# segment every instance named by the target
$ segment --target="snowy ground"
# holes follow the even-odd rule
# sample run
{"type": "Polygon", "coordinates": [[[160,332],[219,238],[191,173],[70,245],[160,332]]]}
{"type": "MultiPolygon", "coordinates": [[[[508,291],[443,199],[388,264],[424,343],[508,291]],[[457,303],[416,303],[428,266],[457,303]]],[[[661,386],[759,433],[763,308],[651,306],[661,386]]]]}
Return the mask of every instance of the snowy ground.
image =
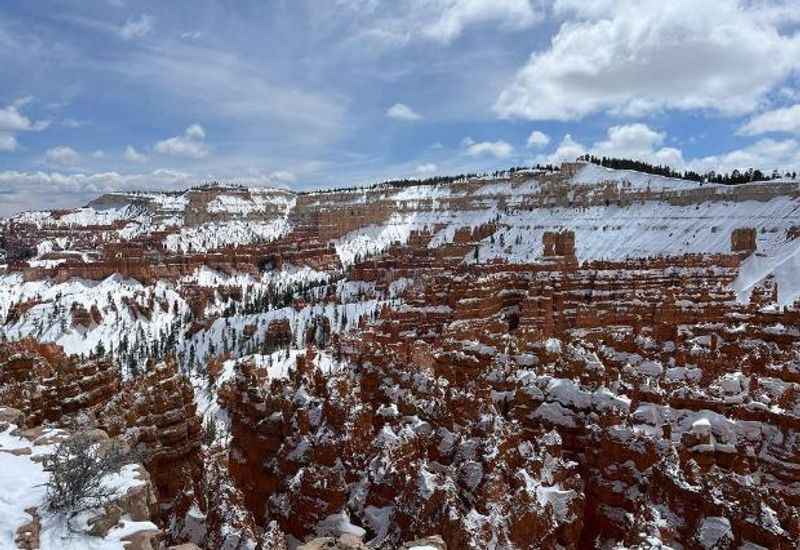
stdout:
{"type": "MultiPolygon", "coordinates": [[[[52,452],[55,445],[35,445],[26,439],[11,434],[17,427],[12,424],[0,434],[0,485],[3,489],[0,493],[0,548],[15,548],[14,538],[17,528],[29,522],[32,517],[24,510],[42,506],[45,500],[48,475],[36,458],[52,452]],[[32,454],[16,456],[7,451],[30,448],[32,454]]],[[[121,539],[139,531],[159,529],[154,523],[133,521],[128,517],[123,517],[121,525],[111,530],[105,538],[90,536],[80,531],[92,514],[83,514],[73,521],[73,529],[78,526],[78,532],[73,532],[67,527],[64,518],[41,511],[42,529],[40,535],[41,550],[120,550],[124,548],[121,539]]],[[[136,477],[135,466],[126,466],[116,475],[110,476],[103,481],[107,487],[115,489],[117,495],[124,495],[128,488],[142,484],[136,477]]]]}

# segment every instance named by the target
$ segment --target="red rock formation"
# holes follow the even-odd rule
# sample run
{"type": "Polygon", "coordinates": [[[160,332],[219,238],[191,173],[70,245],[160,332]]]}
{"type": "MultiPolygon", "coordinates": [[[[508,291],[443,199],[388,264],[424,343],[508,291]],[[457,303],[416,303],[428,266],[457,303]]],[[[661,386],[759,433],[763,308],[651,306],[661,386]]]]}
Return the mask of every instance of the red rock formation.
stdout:
{"type": "Polygon", "coordinates": [[[754,228],[736,228],[731,235],[731,248],[732,252],[747,252],[749,253],[755,251],[757,247],[757,230],[754,228]]]}
{"type": "Polygon", "coordinates": [[[188,481],[199,481],[202,466],[199,454],[201,433],[201,427],[196,412],[193,390],[185,377],[180,374],[174,361],[168,360],[162,364],[151,366],[143,376],[125,383],[121,392],[104,404],[98,415],[99,424],[113,436],[123,436],[134,447],[142,450],[147,467],[152,473],[162,504],[171,502],[186,486],[188,481]]]}
{"type": "Polygon", "coordinates": [[[34,425],[47,421],[56,422],[66,415],[71,416],[81,412],[92,412],[109,399],[118,391],[120,384],[117,371],[110,362],[101,360],[82,361],[73,356],[66,356],[60,347],[50,344],[42,344],[29,339],[18,342],[0,344],[0,404],[23,410],[27,422],[34,425]]]}

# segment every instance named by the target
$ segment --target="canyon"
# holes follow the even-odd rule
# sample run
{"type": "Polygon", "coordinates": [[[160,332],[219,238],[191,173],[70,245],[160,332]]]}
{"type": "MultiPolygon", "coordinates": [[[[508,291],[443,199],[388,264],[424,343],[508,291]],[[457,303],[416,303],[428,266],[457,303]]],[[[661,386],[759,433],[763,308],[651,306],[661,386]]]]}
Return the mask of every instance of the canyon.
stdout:
{"type": "Polygon", "coordinates": [[[576,162],[551,170],[517,170],[430,184],[407,182],[309,192],[212,184],[172,193],[119,192],[103,195],[80,209],[20,213],[0,223],[0,470],[29,472],[28,478],[0,476],[0,488],[28,496],[1,504],[0,541],[10,548],[55,548],[59,540],[72,540],[73,548],[434,549],[632,548],[719,549],[797,548],[800,530],[800,184],[792,179],[728,186],[688,181],[576,162]],[[86,431],[136,450],[137,462],[119,473],[123,492],[76,535],[40,512],[43,472],[38,459],[57,442],[86,431]]]}

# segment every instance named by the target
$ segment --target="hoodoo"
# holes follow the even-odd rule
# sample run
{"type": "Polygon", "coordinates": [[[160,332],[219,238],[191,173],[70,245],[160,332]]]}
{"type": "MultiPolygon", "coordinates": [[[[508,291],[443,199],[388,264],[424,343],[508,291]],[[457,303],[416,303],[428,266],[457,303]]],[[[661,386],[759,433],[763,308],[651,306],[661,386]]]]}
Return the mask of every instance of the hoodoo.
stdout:
{"type": "MultiPolygon", "coordinates": [[[[800,457],[799,288],[789,267],[799,248],[800,193],[794,181],[726,187],[572,162],[556,170],[533,170],[425,185],[411,183],[310,193],[210,186],[177,193],[118,193],[101,197],[80,210],[21,213],[2,222],[6,267],[0,278],[0,403],[9,408],[0,463],[37,470],[30,484],[46,478],[35,458],[72,434],[91,430],[126,447],[146,474],[129,482],[152,496],[139,533],[165,545],[192,544],[207,548],[476,548],[702,547],[711,538],[737,548],[793,548],[800,532],[800,457]]],[[[54,528],[33,509],[13,509],[19,528],[46,533],[54,528]]],[[[135,519],[122,510],[115,528],[85,535],[107,538],[135,519]]],[[[17,539],[31,548],[33,534],[17,539]]]]}

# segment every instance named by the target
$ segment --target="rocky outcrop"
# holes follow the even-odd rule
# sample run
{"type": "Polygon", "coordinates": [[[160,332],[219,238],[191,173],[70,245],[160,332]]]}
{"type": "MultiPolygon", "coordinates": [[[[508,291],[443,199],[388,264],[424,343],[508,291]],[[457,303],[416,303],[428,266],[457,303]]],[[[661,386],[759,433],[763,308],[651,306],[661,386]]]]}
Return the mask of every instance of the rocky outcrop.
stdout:
{"type": "Polygon", "coordinates": [[[110,362],[101,360],[84,361],[74,356],[67,357],[60,347],[50,344],[43,344],[30,339],[0,345],[0,403],[20,409],[24,413],[27,423],[37,425],[46,421],[55,422],[67,416],[73,416],[83,412],[91,412],[107,401],[118,391],[120,384],[118,372],[110,362]]]}
{"type": "MultiPolygon", "coordinates": [[[[653,539],[692,548],[717,518],[724,518],[732,542],[788,549],[798,529],[793,491],[796,442],[777,433],[796,430],[797,378],[791,352],[798,311],[754,308],[738,304],[729,288],[742,256],[697,255],[583,263],[465,264],[456,256],[442,256],[436,273],[414,266],[414,247],[427,245],[424,237],[353,267],[350,277],[386,285],[413,274],[416,283],[404,290],[402,305],[383,308],[377,320],[353,336],[334,340],[334,354],[351,367],[323,377],[314,350],[299,358],[288,378],[274,378],[250,361],[236,364],[236,376],[220,390],[220,401],[232,416],[230,472],[258,523],[277,521],[284,531],[301,540],[342,512],[377,547],[393,547],[408,539],[438,531],[450,547],[483,548],[489,539],[503,541],[500,547],[588,547],[607,540],[634,546],[653,539]],[[740,510],[720,504],[718,494],[735,495],[729,502],[748,503],[740,510]],[[754,389],[758,378],[771,379],[769,392],[754,389]],[[748,511],[766,507],[773,521],[748,511]],[[751,447],[756,432],[761,448],[751,447]],[[704,511],[691,517],[688,507],[704,511]]],[[[544,248],[562,256],[575,252],[572,237],[545,236],[544,248]]]]}
{"type": "Polygon", "coordinates": [[[193,390],[184,376],[179,373],[175,361],[168,360],[164,363],[152,366],[140,377],[124,384],[121,391],[106,403],[97,414],[99,423],[113,436],[123,437],[132,447],[140,450],[157,487],[162,506],[168,513],[169,503],[190,483],[201,479],[202,464],[199,453],[201,442],[201,426],[197,416],[193,390]]]}
{"type": "Polygon", "coordinates": [[[193,391],[173,361],[153,366],[142,377],[122,383],[118,368],[106,360],[83,360],[74,356],[67,357],[58,346],[26,340],[19,342],[0,344],[0,403],[19,409],[29,426],[49,422],[63,426],[71,426],[77,421],[85,422],[87,418],[112,436],[124,438],[130,446],[140,450],[158,488],[158,494],[165,506],[183,489],[186,479],[199,479],[197,472],[202,470],[198,455],[201,433],[200,422],[196,415],[193,391]]]}
{"type": "Polygon", "coordinates": [[[366,367],[359,375],[351,371],[322,378],[312,352],[298,359],[293,379],[275,380],[243,362],[235,377],[219,395],[232,416],[231,472],[255,515],[261,511],[260,503],[269,502],[261,522],[276,520],[286,532],[300,540],[345,513],[341,522],[358,521],[356,529],[371,535],[373,547],[394,548],[406,541],[439,531],[449,547],[482,549],[493,536],[514,545],[529,540],[574,541],[582,529],[582,477],[561,458],[557,434],[544,447],[525,438],[513,425],[484,416],[493,408],[487,387],[445,388],[432,371],[420,372],[396,364],[366,367]],[[551,506],[541,494],[559,495],[551,506]],[[261,419],[258,431],[251,430],[256,418],[261,419]]]}
{"type": "MultiPolygon", "coordinates": [[[[35,505],[24,509],[24,513],[31,520],[19,522],[13,536],[16,549],[33,550],[41,548],[43,536],[49,541],[68,536],[82,540],[84,544],[103,544],[102,538],[113,542],[113,531],[120,528],[126,529],[135,549],[159,548],[165,534],[152,522],[158,521],[158,508],[157,491],[147,471],[141,464],[129,463],[99,481],[105,487],[117,488],[105,504],[83,511],[81,520],[75,519],[68,529],[63,519],[47,509],[44,488],[36,483],[39,477],[16,477],[14,486],[4,488],[17,498],[31,500],[19,492],[29,482],[28,492],[42,497],[35,505]],[[133,521],[134,528],[124,526],[133,521]]],[[[0,446],[0,467],[19,469],[20,473],[37,474],[45,483],[48,475],[41,467],[42,456],[53,452],[58,444],[79,435],[66,430],[37,425],[23,430],[22,425],[31,423],[20,410],[0,407],[0,427],[4,436],[0,446]],[[16,457],[9,462],[2,458],[7,454],[16,457]]],[[[101,430],[81,430],[80,436],[101,447],[113,444],[107,434],[101,430]]],[[[12,499],[3,503],[4,520],[21,515],[14,507],[16,502],[12,499]]]]}
{"type": "Polygon", "coordinates": [[[757,248],[757,230],[754,228],[736,228],[731,235],[731,248],[732,252],[738,252],[753,253],[757,248]]]}

